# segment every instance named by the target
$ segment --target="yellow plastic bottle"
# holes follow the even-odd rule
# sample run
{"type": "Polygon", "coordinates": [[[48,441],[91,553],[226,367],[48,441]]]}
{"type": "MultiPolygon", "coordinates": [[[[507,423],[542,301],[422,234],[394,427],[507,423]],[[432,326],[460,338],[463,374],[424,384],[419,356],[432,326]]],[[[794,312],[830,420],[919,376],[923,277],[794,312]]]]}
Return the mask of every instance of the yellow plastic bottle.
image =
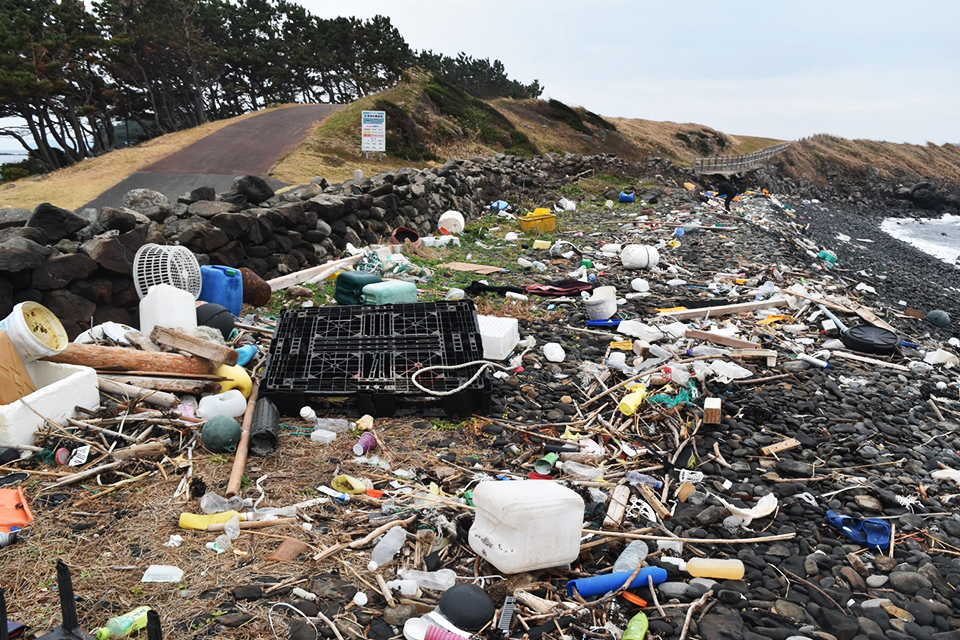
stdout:
{"type": "Polygon", "coordinates": [[[715,579],[721,580],[725,579],[732,580],[738,580],[742,579],[745,573],[745,568],[742,562],[738,559],[693,558],[686,563],[686,570],[691,576],[715,579]]]}
{"type": "Polygon", "coordinates": [[[179,520],[179,527],[183,529],[199,530],[204,531],[212,524],[224,524],[230,521],[233,516],[238,516],[241,521],[248,520],[247,514],[243,514],[232,510],[219,513],[207,514],[203,514],[181,513],[179,520]]]}
{"type": "Polygon", "coordinates": [[[619,409],[624,416],[632,416],[646,397],[647,393],[646,387],[642,385],[637,385],[631,392],[623,397],[619,404],[619,409]]]}

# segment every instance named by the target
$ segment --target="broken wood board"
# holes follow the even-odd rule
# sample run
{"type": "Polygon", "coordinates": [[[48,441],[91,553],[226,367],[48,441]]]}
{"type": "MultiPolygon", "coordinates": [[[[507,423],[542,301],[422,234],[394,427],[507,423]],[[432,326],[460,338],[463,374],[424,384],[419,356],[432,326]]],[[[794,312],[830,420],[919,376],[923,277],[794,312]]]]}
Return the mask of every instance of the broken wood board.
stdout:
{"type": "Polygon", "coordinates": [[[778,355],[777,351],[769,349],[753,348],[748,348],[744,349],[736,349],[730,354],[733,358],[746,359],[761,358],[765,359],[766,366],[771,367],[775,366],[778,355]]]}
{"type": "Polygon", "coordinates": [[[703,319],[733,314],[744,313],[766,308],[776,308],[788,305],[786,298],[780,297],[766,300],[708,307],[671,312],[666,312],[658,315],[678,320],[697,319],[703,319]]]}
{"type": "Polygon", "coordinates": [[[630,495],[629,485],[623,485],[617,485],[611,492],[609,507],[601,528],[619,528],[624,517],[626,508],[630,495]]]}
{"type": "Polygon", "coordinates": [[[155,327],[152,332],[150,338],[153,343],[202,358],[218,364],[235,365],[238,360],[238,352],[234,349],[186,333],[178,330],[164,327],[155,327]]]}
{"type": "Polygon", "coordinates": [[[687,338],[705,341],[730,347],[741,349],[757,349],[761,348],[761,344],[753,342],[699,330],[687,329],[684,336],[687,338]]]}
{"type": "Polygon", "coordinates": [[[769,456],[774,455],[781,452],[790,450],[801,446],[801,442],[794,438],[789,438],[789,439],[761,448],[762,455],[769,456]]]}
{"type": "Polygon", "coordinates": [[[649,485],[642,483],[638,485],[638,489],[645,500],[654,510],[659,517],[663,520],[669,520],[672,516],[671,512],[667,509],[655,494],[652,487],[649,485]]]}
{"type": "Polygon", "coordinates": [[[849,314],[854,314],[869,323],[883,328],[895,333],[898,333],[893,327],[878,317],[871,311],[865,307],[858,305],[857,308],[852,308],[824,299],[792,291],[786,291],[785,295],[798,297],[816,303],[822,304],[826,307],[849,314]]]}
{"type": "Polygon", "coordinates": [[[839,357],[847,360],[879,366],[899,371],[906,372],[910,371],[909,367],[876,359],[841,351],[832,351],[832,357],[839,357]]]}
{"type": "Polygon", "coordinates": [[[460,262],[451,262],[438,265],[438,268],[445,268],[457,271],[466,272],[471,272],[483,275],[488,275],[506,271],[506,269],[488,265],[460,262]]]}

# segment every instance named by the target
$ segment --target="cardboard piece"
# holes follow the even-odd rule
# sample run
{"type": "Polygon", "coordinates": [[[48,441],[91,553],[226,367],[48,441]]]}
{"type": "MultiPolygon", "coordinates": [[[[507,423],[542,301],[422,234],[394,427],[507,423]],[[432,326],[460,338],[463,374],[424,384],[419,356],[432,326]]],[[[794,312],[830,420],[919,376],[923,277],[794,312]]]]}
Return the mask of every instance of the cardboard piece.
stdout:
{"type": "Polygon", "coordinates": [[[6,405],[25,397],[38,389],[26,368],[21,357],[14,346],[6,331],[0,330],[0,405],[6,405]]]}

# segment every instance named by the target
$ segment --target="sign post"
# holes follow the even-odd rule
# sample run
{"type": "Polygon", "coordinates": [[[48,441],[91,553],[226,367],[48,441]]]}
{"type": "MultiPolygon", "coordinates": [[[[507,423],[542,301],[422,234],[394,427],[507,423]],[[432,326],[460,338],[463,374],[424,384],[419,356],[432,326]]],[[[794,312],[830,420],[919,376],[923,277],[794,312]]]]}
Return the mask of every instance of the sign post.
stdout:
{"type": "Polygon", "coordinates": [[[361,150],[365,153],[374,152],[380,153],[380,161],[386,149],[386,116],[385,111],[362,111],[362,125],[361,129],[362,137],[362,146],[361,150]]]}

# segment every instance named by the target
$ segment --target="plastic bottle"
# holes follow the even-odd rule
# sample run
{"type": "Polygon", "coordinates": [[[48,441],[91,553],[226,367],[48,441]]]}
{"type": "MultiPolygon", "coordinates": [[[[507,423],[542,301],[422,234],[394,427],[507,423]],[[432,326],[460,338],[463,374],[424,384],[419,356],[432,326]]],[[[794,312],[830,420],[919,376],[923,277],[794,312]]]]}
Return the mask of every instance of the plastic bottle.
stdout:
{"type": "Polygon", "coordinates": [[[613,572],[633,572],[645,559],[649,552],[648,547],[644,541],[640,540],[636,540],[628,544],[624,550],[616,560],[613,567],[613,572]]]}
{"type": "Polygon", "coordinates": [[[457,576],[453,570],[447,569],[441,569],[437,571],[428,572],[404,569],[398,572],[401,577],[405,580],[413,580],[421,589],[429,589],[439,591],[445,591],[455,585],[457,576]]]}
{"type": "Polygon", "coordinates": [[[622,636],[622,640],[644,640],[649,627],[649,623],[645,613],[639,612],[630,620],[622,636]]]}
{"type": "Polygon", "coordinates": [[[374,571],[392,561],[394,557],[402,548],[406,540],[406,531],[400,526],[395,526],[385,533],[372,551],[371,556],[371,561],[368,565],[369,571],[374,571]]]}
{"type": "Polygon", "coordinates": [[[315,423],[315,427],[319,429],[323,429],[337,433],[348,431],[354,426],[348,420],[340,418],[319,418],[313,408],[305,405],[300,411],[300,415],[302,419],[315,423]]]}
{"type": "Polygon", "coordinates": [[[745,573],[745,569],[741,560],[735,559],[693,558],[686,563],[686,570],[691,576],[709,578],[721,580],[723,579],[738,580],[742,579],[745,573]]]}
{"type": "Polygon", "coordinates": [[[130,635],[134,632],[145,628],[147,623],[147,612],[151,610],[149,606],[140,606],[122,615],[111,618],[105,626],[93,631],[93,635],[99,640],[108,640],[112,638],[121,638],[130,635]]]}
{"type": "Polygon", "coordinates": [[[207,514],[220,513],[230,511],[240,511],[245,505],[245,500],[238,496],[227,499],[213,492],[208,492],[201,498],[200,505],[202,513],[207,514]]]}
{"type": "Polygon", "coordinates": [[[689,380],[690,376],[679,364],[674,366],[665,367],[662,369],[663,377],[681,386],[685,386],[689,380]]]}
{"type": "Polygon", "coordinates": [[[663,484],[662,482],[653,477],[634,470],[629,470],[626,474],[626,480],[632,485],[643,484],[647,484],[657,489],[662,488],[663,484]]]}
{"type": "Polygon", "coordinates": [[[525,268],[529,268],[533,266],[533,262],[527,259],[527,258],[522,257],[517,260],[517,261],[520,266],[525,268]]]}
{"type": "Polygon", "coordinates": [[[585,480],[592,480],[603,477],[603,470],[598,468],[572,461],[564,461],[559,463],[561,471],[565,474],[577,478],[585,480]]]}
{"type": "Polygon", "coordinates": [[[618,407],[622,414],[626,416],[632,416],[646,397],[647,391],[645,385],[637,385],[631,392],[623,397],[619,403],[618,407]]]}
{"type": "Polygon", "coordinates": [[[532,266],[535,270],[543,272],[547,270],[547,267],[543,262],[539,261],[533,261],[532,266]]]}

